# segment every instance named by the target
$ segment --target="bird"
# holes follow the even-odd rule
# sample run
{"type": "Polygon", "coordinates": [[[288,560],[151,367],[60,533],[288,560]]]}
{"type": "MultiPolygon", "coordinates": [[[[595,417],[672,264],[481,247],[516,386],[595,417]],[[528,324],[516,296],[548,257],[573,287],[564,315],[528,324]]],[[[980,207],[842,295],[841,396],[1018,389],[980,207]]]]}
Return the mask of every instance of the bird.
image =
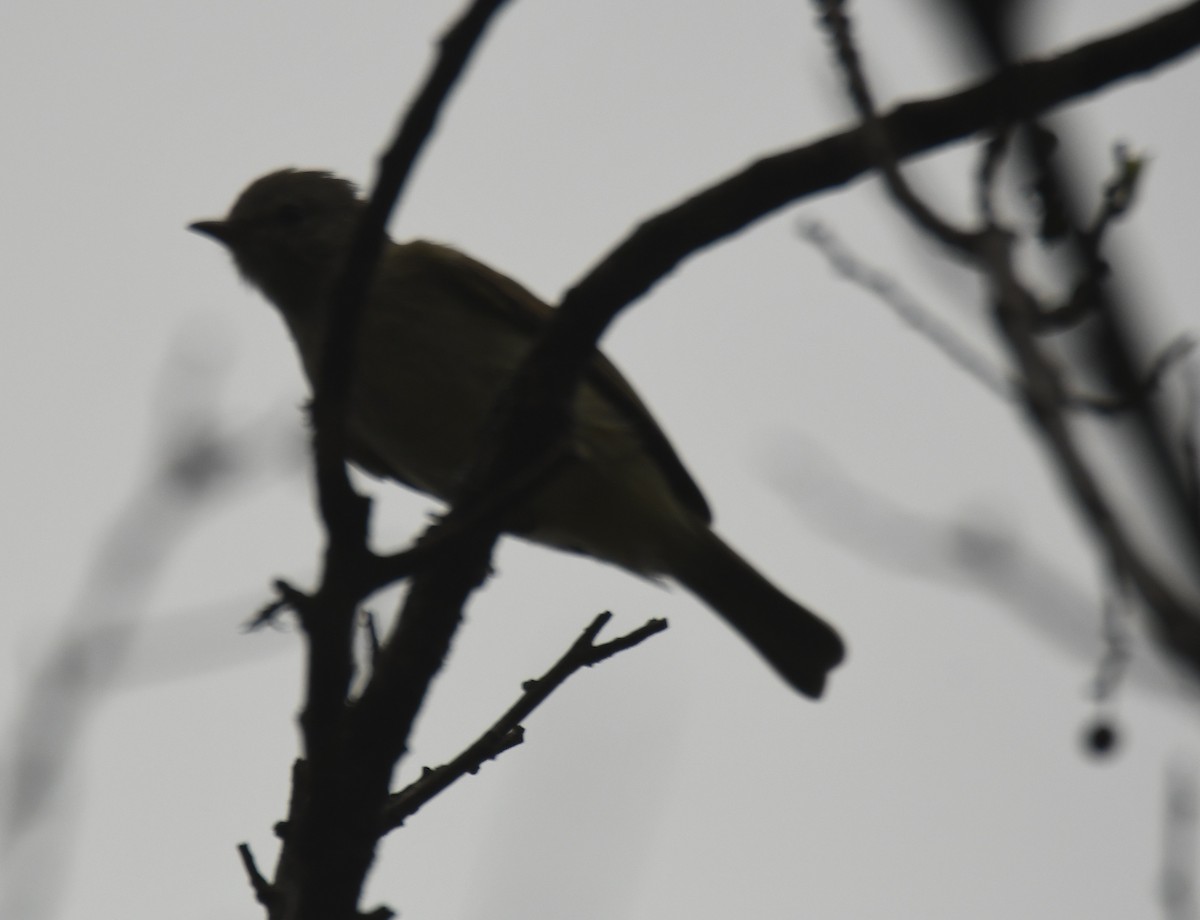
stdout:
{"type": "MultiPolygon", "coordinates": [[[[675,581],[717,613],[794,689],[813,699],[821,698],[829,672],[844,659],[845,647],[836,629],[779,590],[715,533],[707,501],[644,403],[614,365],[598,349],[587,367],[573,402],[567,438],[570,462],[558,464],[505,519],[505,532],[560,550],[583,554],[651,579],[675,581]]],[[[423,240],[398,243],[388,238],[373,277],[358,330],[345,419],[347,459],[372,475],[396,481],[450,505],[484,441],[496,404],[555,310],[514,280],[451,247],[423,240]]],[[[225,218],[193,222],[188,228],[217,241],[229,251],[240,274],[278,310],[294,343],[310,387],[319,379],[335,284],[365,205],[354,183],[327,171],[287,168],[259,177],[240,193],[225,218]]]]}

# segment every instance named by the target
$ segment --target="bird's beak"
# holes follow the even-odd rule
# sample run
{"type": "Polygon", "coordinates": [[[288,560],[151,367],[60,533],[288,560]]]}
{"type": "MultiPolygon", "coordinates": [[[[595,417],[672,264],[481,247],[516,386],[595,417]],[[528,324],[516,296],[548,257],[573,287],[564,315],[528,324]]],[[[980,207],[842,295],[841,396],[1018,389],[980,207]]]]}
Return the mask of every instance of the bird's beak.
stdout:
{"type": "Polygon", "coordinates": [[[235,236],[234,229],[228,221],[222,220],[206,220],[189,224],[188,229],[206,236],[210,237],[227,246],[231,245],[235,236]]]}

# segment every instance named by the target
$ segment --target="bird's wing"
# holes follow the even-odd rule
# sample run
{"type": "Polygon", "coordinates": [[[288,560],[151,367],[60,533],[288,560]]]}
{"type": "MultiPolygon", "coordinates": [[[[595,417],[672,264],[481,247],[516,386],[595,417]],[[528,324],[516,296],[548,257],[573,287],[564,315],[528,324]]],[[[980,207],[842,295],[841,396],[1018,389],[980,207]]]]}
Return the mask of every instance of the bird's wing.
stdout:
{"type": "MultiPolygon", "coordinates": [[[[424,255],[427,270],[436,273],[447,287],[457,287],[463,291],[465,302],[485,305],[533,339],[539,335],[553,315],[553,309],[514,280],[450,247],[422,241],[405,244],[411,253],[424,255]]],[[[681,503],[707,523],[711,521],[711,512],[704,496],[646,406],[615,366],[597,349],[586,373],[586,379],[612,406],[636,434],[681,503]]]]}

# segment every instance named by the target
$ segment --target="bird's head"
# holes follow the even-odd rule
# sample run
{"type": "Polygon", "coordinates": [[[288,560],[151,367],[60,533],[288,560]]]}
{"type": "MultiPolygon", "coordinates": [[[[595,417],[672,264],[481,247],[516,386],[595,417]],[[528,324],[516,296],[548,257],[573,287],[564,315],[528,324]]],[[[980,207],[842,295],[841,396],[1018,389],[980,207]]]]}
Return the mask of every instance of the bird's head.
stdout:
{"type": "Polygon", "coordinates": [[[364,205],[352,183],[328,172],[287,169],[268,174],[252,182],[240,195],[224,219],[198,221],[188,228],[212,238],[227,246],[243,276],[287,314],[301,312],[325,299],[340,268],[364,205]]]}

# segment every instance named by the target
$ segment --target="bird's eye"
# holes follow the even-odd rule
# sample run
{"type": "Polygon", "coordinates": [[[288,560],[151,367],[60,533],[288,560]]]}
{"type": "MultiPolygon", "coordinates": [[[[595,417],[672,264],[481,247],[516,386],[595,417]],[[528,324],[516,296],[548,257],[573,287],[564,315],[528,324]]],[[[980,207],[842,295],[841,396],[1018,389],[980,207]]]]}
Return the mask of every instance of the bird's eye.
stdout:
{"type": "Polygon", "coordinates": [[[280,205],[275,211],[274,216],[277,223],[289,226],[299,224],[305,217],[305,213],[303,208],[294,202],[287,202],[280,205]]]}

